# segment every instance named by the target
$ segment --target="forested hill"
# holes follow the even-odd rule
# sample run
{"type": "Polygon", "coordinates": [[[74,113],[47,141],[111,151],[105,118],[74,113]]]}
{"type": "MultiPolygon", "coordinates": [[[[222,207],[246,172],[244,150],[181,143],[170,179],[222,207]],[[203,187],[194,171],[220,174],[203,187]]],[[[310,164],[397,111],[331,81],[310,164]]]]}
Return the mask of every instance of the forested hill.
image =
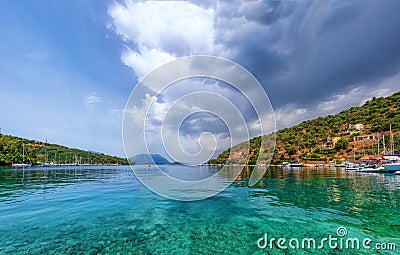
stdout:
{"type": "Polygon", "coordinates": [[[127,160],[122,158],[106,155],[102,153],[91,152],[59,145],[46,143],[38,141],[21,138],[4,134],[0,134],[0,165],[10,165],[13,163],[30,163],[34,165],[37,164],[41,164],[47,162],[54,164],[128,164],[127,160]]]}
{"type": "MultiPolygon", "coordinates": [[[[360,107],[354,107],[343,111],[336,115],[330,115],[303,122],[295,126],[277,131],[276,136],[276,146],[273,157],[273,163],[280,163],[283,161],[298,160],[304,162],[322,161],[327,162],[335,160],[339,161],[356,158],[357,159],[378,154],[378,140],[380,154],[387,154],[391,153],[390,145],[392,140],[395,153],[400,153],[399,140],[400,142],[400,91],[388,97],[373,98],[360,107]],[[393,134],[393,139],[390,139],[390,125],[392,128],[393,134]]],[[[248,159],[249,164],[255,163],[258,156],[264,154],[265,148],[259,148],[260,141],[260,137],[255,137],[250,140],[250,153],[248,159]]],[[[213,159],[208,163],[224,163],[227,159],[230,149],[220,154],[217,159],[213,159]]]]}

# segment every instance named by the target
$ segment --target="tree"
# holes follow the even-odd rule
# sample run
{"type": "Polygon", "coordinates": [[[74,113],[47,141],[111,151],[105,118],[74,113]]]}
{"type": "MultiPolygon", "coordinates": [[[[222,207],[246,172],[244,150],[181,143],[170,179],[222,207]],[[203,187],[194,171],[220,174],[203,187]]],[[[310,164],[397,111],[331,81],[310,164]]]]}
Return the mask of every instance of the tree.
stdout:
{"type": "Polygon", "coordinates": [[[287,153],[290,155],[292,155],[296,154],[297,150],[296,147],[292,146],[291,146],[287,149],[287,153]]]}
{"type": "Polygon", "coordinates": [[[340,150],[343,150],[347,148],[349,144],[348,140],[341,138],[336,142],[335,146],[335,150],[337,151],[340,150]]]}

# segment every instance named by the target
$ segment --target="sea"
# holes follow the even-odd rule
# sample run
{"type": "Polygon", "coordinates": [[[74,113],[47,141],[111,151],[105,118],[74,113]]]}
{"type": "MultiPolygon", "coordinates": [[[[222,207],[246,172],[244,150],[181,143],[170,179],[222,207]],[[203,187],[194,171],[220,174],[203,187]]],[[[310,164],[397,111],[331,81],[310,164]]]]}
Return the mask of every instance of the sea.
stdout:
{"type": "MultiPolygon", "coordinates": [[[[68,166],[60,167],[15,169],[0,168],[0,254],[180,254],[382,254],[400,254],[400,176],[391,174],[373,174],[348,172],[339,168],[293,168],[269,167],[260,181],[254,186],[248,186],[249,176],[254,169],[245,168],[234,182],[219,194],[202,200],[189,202],[173,200],[156,194],[143,185],[129,166],[68,166]]],[[[172,165],[162,167],[163,171],[173,173],[175,178],[179,178],[180,172],[187,180],[192,176],[205,178],[218,172],[219,168],[208,166],[191,167],[172,165]]],[[[148,166],[132,166],[138,171],[146,171],[148,166]]]]}

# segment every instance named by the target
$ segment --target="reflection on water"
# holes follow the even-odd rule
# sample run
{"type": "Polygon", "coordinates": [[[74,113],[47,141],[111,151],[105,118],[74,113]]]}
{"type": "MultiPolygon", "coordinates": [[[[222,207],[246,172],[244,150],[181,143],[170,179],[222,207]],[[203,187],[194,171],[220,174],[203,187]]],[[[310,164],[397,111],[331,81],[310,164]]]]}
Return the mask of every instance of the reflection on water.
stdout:
{"type": "MultiPolygon", "coordinates": [[[[393,237],[400,237],[400,221],[397,213],[400,208],[400,176],[396,176],[392,174],[365,174],[349,172],[339,169],[323,168],[309,168],[295,169],[271,168],[263,179],[254,187],[255,192],[249,191],[249,196],[260,196],[275,197],[279,200],[275,203],[285,205],[289,204],[300,208],[322,210],[327,209],[334,210],[365,222],[362,227],[365,229],[375,229],[370,231],[378,235],[393,237]],[[264,192],[259,192],[260,188],[264,192]]],[[[243,172],[243,179],[246,179],[250,171],[243,172]]]]}
{"type": "MultiPolygon", "coordinates": [[[[340,169],[323,168],[319,169],[308,168],[300,169],[270,168],[256,186],[248,187],[247,183],[252,169],[232,166],[225,169],[221,175],[229,179],[239,175],[227,190],[212,198],[196,202],[178,202],[159,197],[146,189],[137,180],[128,166],[114,167],[94,167],[44,168],[20,170],[0,168],[0,254],[108,254],[195,254],[285,254],[279,250],[266,251],[258,249],[256,241],[267,232],[271,237],[323,237],[334,233],[339,226],[346,226],[350,237],[367,237],[380,241],[395,242],[400,250],[400,226],[399,222],[400,196],[400,176],[350,173],[340,169]]],[[[162,170],[187,179],[209,176],[218,172],[219,168],[211,167],[192,168],[165,166],[162,170]]],[[[319,254],[335,254],[341,251],[323,250],[319,254]]],[[[371,252],[358,250],[346,254],[368,254],[371,252]]],[[[141,171],[146,171],[146,166],[136,166],[141,171]]],[[[306,254],[311,251],[299,251],[294,254],[306,254]]],[[[389,251],[381,254],[399,254],[389,251]]]]}
{"type": "Polygon", "coordinates": [[[33,168],[17,169],[11,168],[7,168],[0,170],[0,202],[13,202],[22,201],[19,199],[25,195],[32,194],[36,192],[51,192],[52,189],[59,188],[69,185],[82,183],[107,181],[108,182],[113,180],[117,181],[126,178],[132,178],[132,174],[129,167],[123,167],[124,171],[116,171],[114,167],[104,166],[100,167],[76,166],[67,166],[69,167],[33,168]]]}

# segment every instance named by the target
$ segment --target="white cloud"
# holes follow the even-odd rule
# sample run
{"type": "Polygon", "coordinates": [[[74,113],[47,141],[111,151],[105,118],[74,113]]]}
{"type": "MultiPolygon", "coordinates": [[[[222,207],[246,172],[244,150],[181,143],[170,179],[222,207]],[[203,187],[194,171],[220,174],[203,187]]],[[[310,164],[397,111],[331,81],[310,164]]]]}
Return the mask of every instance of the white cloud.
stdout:
{"type": "MultiPolygon", "coordinates": [[[[145,121],[148,123],[152,123],[156,120],[162,118],[163,114],[164,116],[164,111],[162,110],[163,106],[162,104],[157,103],[156,98],[155,96],[151,96],[147,93],[138,108],[136,105],[127,109],[126,110],[129,116],[130,116],[137,127],[142,127],[145,121]],[[152,111],[148,112],[147,111],[151,106],[151,110],[152,111]],[[157,111],[156,111],[152,109],[157,109],[157,111]]],[[[150,130],[152,130],[153,124],[147,127],[149,128],[150,126],[150,130]]]]}
{"type": "Polygon", "coordinates": [[[288,104],[276,110],[275,111],[275,115],[277,124],[277,128],[280,129],[285,127],[289,127],[306,119],[309,114],[309,113],[306,108],[299,107],[294,105],[288,104]]]}
{"type": "Polygon", "coordinates": [[[136,49],[129,49],[123,55],[122,60],[125,64],[133,69],[137,77],[140,79],[158,66],[179,57],[196,54],[211,54],[213,50],[214,36],[214,30],[213,25],[214,13],[213,9],[206,9],[192,3],[179,1],[153,1],[135,2],[130,0],[126,0],[124,5],[117,3],[109,8],[109,14],[113,19],[114,30],[127,42],[133,43],[136,49]]]}
{"type": "Polygon", "coordinates": [[[92,108],[96,105],[102,102],[101,98],[96,94],[98,93],[92,93],[92,94],[84,98],[84,103],[87,108],[92,108]]]}
{"type": "Polygon", "coordinates": [[[159,66],[175,59],[175,57],[169,54],[158,49],[153,49],[149,50],[143,46],[140,52],[141,53],[130,50],[126,51],[122,56],[122,62],[133,69],[138,79],[142,78],[158,66],[159,66]]]}
{"type": "Polygon", "coordinates": [[[342,102],[346,100],[347,96],[343,94],[339,94],[333,96],[332,100],[326,101],[321,102],[317,107],[320,110],[327,112],[335,111],[338,106],[342,104],[337,104],[340,103],[344,103],[342,102]]]}
{"type": "Polygon", "coordinates": [[[366,101],[370,100],[374,97],[386,97],[398,91],[398,85],[400,82],[400,74],[382,81],[374,87],[376,88],[371,89],[371,85],[360,86],[348,89],[348,91],[343,91],[343,92],[332,96],[326,100],[319,103],[314,107],[306,108],[291,104],[284,105],[275,111],[278,129],[293,126],[305,120],[313,119],[322,116],[326,116],[330,114],[337,114],[342,111],[354,106],[362,106],[366,101]]]}
{"type": "Polygon", "coordinates": [[[348,91],[333,96],[329,99],[325,101],[320,102],[317,106],[316,110],[319,116],[324,115],[332,114],[336,114],[343,110],[347,109],[353,106],[361,106],[367,101],[372,99],[372,97],[384,97],[388,96],[392,94],[398,90],[398,85],[400,81],[400,73],[388,79],[384,80],[373,88],[370,86],[360,86],[353,88],[348,91]]]}

